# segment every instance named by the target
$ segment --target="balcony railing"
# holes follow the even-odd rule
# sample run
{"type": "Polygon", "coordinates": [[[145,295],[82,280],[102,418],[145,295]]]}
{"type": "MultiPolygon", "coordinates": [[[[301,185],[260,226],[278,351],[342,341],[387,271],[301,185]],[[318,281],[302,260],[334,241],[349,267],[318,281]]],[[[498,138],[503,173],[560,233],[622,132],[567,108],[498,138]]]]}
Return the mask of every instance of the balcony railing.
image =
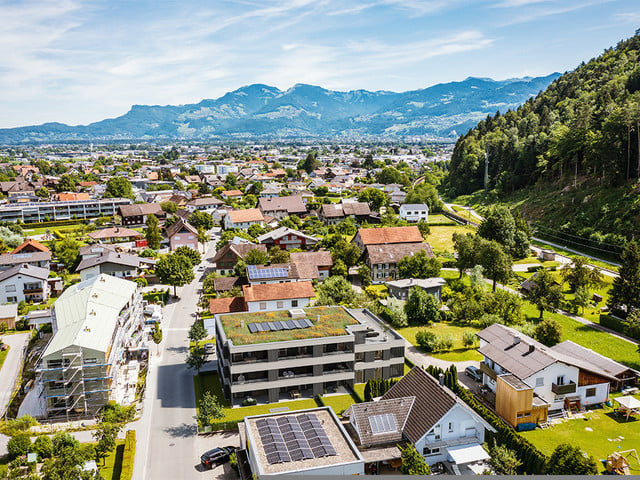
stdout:
{"type": "Polygon", "coordinates": [[[570,383],[560,385],[552,382],[551,388],[552,392],[558,395],[570,394],[576,392],[577,386],[575,382],[571,381],[570,383]]]}
{"type": "Polygon", "coordinates": [[[25,288],[23,289],[23,293],[26,295],[35,294],[39,294],[43,293],[43,289],[40,287],[36,287],[38,288],[25,288]]]}
{"type": "Polygon", "coordinates": [[[480,363],[480,371],[488,376],[494,380],[497,378],[497,373],[483,361],[481,362],[480,363]]]}

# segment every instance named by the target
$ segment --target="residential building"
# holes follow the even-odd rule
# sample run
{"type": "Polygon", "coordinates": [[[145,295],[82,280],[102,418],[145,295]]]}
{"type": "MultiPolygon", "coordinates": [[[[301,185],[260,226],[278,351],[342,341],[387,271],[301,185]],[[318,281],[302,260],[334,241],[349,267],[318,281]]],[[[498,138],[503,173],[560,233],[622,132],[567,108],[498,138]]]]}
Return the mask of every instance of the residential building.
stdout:
{"type": "Polygon", "coordinates": [[[243,297],[222,297],[220,298],[211,298],[209,301],[209,313],[214,315],[221,314],[241,312],[247,312],[247,307],[243,297]]]}
{"type": "Polygon", "coordinates": [[[244,417],[244,422],[240,425],[242,438],[246,439],[246,451],[241,451],[241,455],[246,454],[251,472],[251,477],[256,479],[276,477],[289,474],[298,475],[311,475],[336,476],[360,475],[364,473],[364,460],[339,419],[330,407],[319,407],[309,409],[244,417]]]}
{"type": "Polygon", "coordinates": [[[82,260],[89,258],[100,256],[108,252],[121,252],[122,247],[111,244],[105,244],[99,243],[97,244],[92,244],[84,245],[79,248],[79,254],[82,260]]]}
{"type": "Polygon", "coordinates": [[[299,265],[304,265],[308,268],[315,268],[316,275],[313,277],[319,280],[323,280],[329,276],[333,264],[333,260],[330,252],[325,250],[319,250],[321,251],[309,252],[290,252],[290,262],[299,265]]]}
{"type": "Polygon", "coordinates": [[[267,249],[265,245],[248,242],[236,243],[231,241],[217,251],[216,255],[211,259],[211,263],[213,263],[216,273],[223,275],[232,273],[238,260],[244,259],[249,252],[254,249],[266,253],[267,249]]]}
{"type": "Polygon", "coordinates": [[[0,205],[0,220],[15,222],[19,220],[23,223],[35,223],[48,221],[69,220],[74,218],[83,219],[96,218],[102,216],[112,216],[118,213],[120,206],[133,204],[130,199],[118,198],[96,199],[70,201],[62,202],[37,202],[21,203],[0,205]]]}
{"type": "Polygon", "coordinates": [[[244,285],[242,287],[245,303],[249,312],[271,311],[295,308],[305,307],[309,305],[311,298],[315,298],[315,293],[311,281],[299,281],[292,285],[289,283],[271,283],[244,285]]]}
{"type": "Polygon", "coordinates": [[[276,246],[284,250],[303,249],[314,246],[318,241],[317,237],[310,236],[296,230],[286,227],[281,227],[266,233],[256,238],[258,243],[264,244],[269,248],[276,246]]]}
{"type": "Polygon", "coordinates": [[[262,213],[259,209],[253,208],[254,209],[236,210],[228,211],[227,215],[224,218],[224,229],[248,229],[251,225],[256,224],[262,226],[264,222],[264,217],[262,213]]]}
{"type": "Polygon", "coordinates": [[[415,243],[423,243],[423,238],[417,226],[409,226],[405,227],[360,228],[353,240],[363,253],[367,246],[374,245],[394,244],[415,243]]]}
{"type": "Polygon", "coordinates": [[[496,323],[476,333],[480,340],[479,352],[484,358],[480,365],[484,382],[495,395],[495,411],[507,422],[518,429],[521,424],[537,424],[546,422],[549,413],[565,410],[580,410],[587,406],[602,404],[609,399],[610,392],[625,385],[636,385],[640,373],[572,342],[566,341],[552,347],[548,347],[514,329],[496,323]]]}
{"type": "MultiPolygon", "coordinates": [[[[225,398],[235,404],[250,396],[264,402],[276,402],[280,399],[300,395],[309,398],[340,387],[365,382],[371,379],[391,378],[403,375],[405,340],[366,309],[350,309],[334,307],[294,308],[288,311],[242,313],[216,315],[213,321],[205,319],[205,328],[215,331],[218,354],[218,369],[225,398]]],[[[251,287],[259,288],[279,286],[277,284],[251,287]]]]}
{"type": "Polygon", "coordinates": [[[199,247],[198,236],[198,230],[182,218],[178,218],[173,224],[166,228],[166,236],[168,237],[171,251],[175,251],[178,247],[187,246],[198,252],[199,247]]]}
{"type": "Polygon", "coordinates": [[[49,252],[51,252],[49,248],[36,240],[28,238],[20,245],[14,249],[11,253],[13,255],[21,253],[49,252]]]}
{"type": "MultiPolygon", "coordinates": [[[[0,305],[0,325],[4,324],[5,327],[9,329],[16,329],[16,321],[18,317],[18,305],[15,303],[10,304],[0,305]]],[[[37,312],[38,310],[34,311],[37,312]]]]}
{"type": "Polygon", "coordinates": [[[36,252],[11,254],[4,254],[0,255],[0,272],[11,268],[18,265],[27,264],[49,270],[52,256],[51,251],[34,251],[36,252]]]}
{"type": "Polygon", "coordinates": [[[42,355],[37,369],[39,382],[43,387],[43,397],[48,417],[69,419],[75,417],[93,417],[110,399],[125,405],[133,397],[123,383],[126,366],[127,350],[140,347],[141,335],[131,336],[142,328],[143,309],[141,296],[134,282],[105,275],[101,275],[70,286],[53,304],[53,335],[42,355]]]}
{"type": "Polygon", "coordinates": [[[284,263],[282,264],[258,265],[247,265],[246,270],[248,283],[252,285],[310,281],[317,277],[317,270],[311,265],[300,263],[284,263]]]}
{"type": "Polygon", "coordinates": [[[365,263],[369,268],[371,272],[371,278],[374,283],[381,283],[398,278],[398,264],[403,258],[412,256],[420,252],[425,252],[430,259],[434,257],[431,247],[428,243],[397,243],[393,244],[381,244],[367,245],[364,256],[365,263]]]}
{"type": "Polygon", "coordinates": [[[354,432],[357,444],[366,460],[369,450],[374,451],[386,445],[396,445],[403,441],[411,442],[429,465],[444,461],[450,462],[456,474],[482,473],[485,468],[484,462],[491,457],[482,447],[485,440],[485,429],[494,432],[496,430],[445,386],[420,367],[414,367],[377,401],[351,405],[344,414],[354,432]]]}
{"type": "Polygon", "coordinates": [[[273,198],[263,197],[259,198],[258,209],[265,215],[269,215],[279,220],[292,215],[302,215],[307,213],[307,209],[301,195],[289,195],[291,196],[279,197],[271,197],[273,198]]]}
{"type": "Polygon", "coordinates": [[[87,235],[93,240],[105,243],[112,243],[131,242],[142,238],[142,234],[138,231],[123,227],[109,227],[91,232],[87,235]]]}
{"type": "Polygon", "coordinates": [[[358,223],[368,219],[371,214],[371,210],[367,202],[345,202],[338,204],[323,204],[321,209],[319,212],[320,219],[329,225],[334,225],[339,223],[348,218],[352,218],[358,223]]]}
{"type": "Polygon", "coordinates": [[[388,289],[388,296],[400,300],[407,300],[411,289],[417,287],[422,289],[428,293],[434,295],[440,302],[441,298],[441,291],[443,286],[446,285],[446,280],[440,277],[432,277],[434,278],[422,279],[413,278],[390,281],[385,283],[388,289]]]}
{"type": "Polygon", "coordinates": [[[401,204],[399,210],[399,216],[403,219],[410,222],[416,222],[421,221],[428,222],[429,207],[425,204],[401,204]]]}
{"type": "Polygon", "coordinates": [[[243,195],[243,192],[239,190],[226,190],[222,192],[221,191],[221,196],[226,199],[241,199],[243,195]]]}
{"type": "Polygon", "coordinates": [[[110,252],[106,252],[101,255],[88,258],[81,261],[76,270],[81,276],[81,282],[101,274],[105,274],[124,279],[131,280],[138,277],[141,270],[150,266],[155,265],[155,260],[122,253],[110,252]]]}
{"type": "Polygon", "coordinates": [[[140,204],[124,205],[120,206],[120,213],[122,220],[122,225],[127,226],[140,226],[145,225],[149,215],[153,215],[157,217],[159,221],[163,222],[166,218],[166,212],[163,211],[159,203],[144,203],[140,204]]]}
{"type": "Polygon", "coordinates": [[[190,200],[186,205],[186,211],[193,212],[197,210],[200,211],[214,210],[224,205],[224,202],[215,197],[212,196],[208,197],[200,197],[190,200]]]}
{"type": "Polygon", "coordinates": [[[22,301],[29,302],[41,302],[47,300],[50,293],[48,279],[50,270],[47,268],[42,268],[25,263],[16,265],[4,271],[0,272],[0,304],[9,303],[18,303],[22,301]]]}

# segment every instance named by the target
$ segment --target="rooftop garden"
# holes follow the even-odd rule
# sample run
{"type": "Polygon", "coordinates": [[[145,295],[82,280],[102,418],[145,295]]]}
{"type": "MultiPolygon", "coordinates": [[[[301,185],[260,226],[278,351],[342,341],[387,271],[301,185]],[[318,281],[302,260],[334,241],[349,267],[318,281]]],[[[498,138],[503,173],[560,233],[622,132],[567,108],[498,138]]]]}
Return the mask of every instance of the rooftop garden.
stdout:
{"type": "Polygon", "coordinates": [[[303,309],[306,313],[305,317],[313,323],[312,327],[300,329],[260,332],[251,333],[247,325],[257,323],[292,320],[287,310],[267,312],[239,313],[221,316],[221,321],[226,337],[236,345],[243,345],[307,339],[346,335],[345,326],[359,323],[341,307],[314,307],[303,309]]]}

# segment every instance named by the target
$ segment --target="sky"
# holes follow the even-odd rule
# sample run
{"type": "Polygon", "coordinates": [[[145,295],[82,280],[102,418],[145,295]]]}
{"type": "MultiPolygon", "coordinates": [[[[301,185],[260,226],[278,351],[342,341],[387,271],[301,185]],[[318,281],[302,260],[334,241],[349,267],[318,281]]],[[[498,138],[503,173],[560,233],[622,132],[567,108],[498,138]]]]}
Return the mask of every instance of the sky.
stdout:
{"type": "Polygon", "coordinates": [[[337,90],[360,89],[402,91],[425,88],[438,83],[462,80],[469,76],[503,79],[568,71],[640,29],[640,0],[217,0],[0,0],[0,128],[55,122],[78,125],[123,115],[135,104],[168,105],[195,103],[207,98],[217,98],[244,85],[263,83],[285,90],[300,82],[337,90]]]}

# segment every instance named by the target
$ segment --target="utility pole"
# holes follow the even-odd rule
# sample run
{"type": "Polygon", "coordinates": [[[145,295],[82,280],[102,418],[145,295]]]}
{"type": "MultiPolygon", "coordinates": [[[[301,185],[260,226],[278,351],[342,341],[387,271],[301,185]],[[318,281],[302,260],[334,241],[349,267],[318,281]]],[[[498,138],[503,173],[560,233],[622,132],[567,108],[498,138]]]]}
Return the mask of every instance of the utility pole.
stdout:
{"type": "Polygon", "coordinates": [[[488,173],[489,164],[488,151],[485,151],[485,160],[484,179],[484,188],[486,192],[488,189],[488,182],[489,178],[488,173]]]}

